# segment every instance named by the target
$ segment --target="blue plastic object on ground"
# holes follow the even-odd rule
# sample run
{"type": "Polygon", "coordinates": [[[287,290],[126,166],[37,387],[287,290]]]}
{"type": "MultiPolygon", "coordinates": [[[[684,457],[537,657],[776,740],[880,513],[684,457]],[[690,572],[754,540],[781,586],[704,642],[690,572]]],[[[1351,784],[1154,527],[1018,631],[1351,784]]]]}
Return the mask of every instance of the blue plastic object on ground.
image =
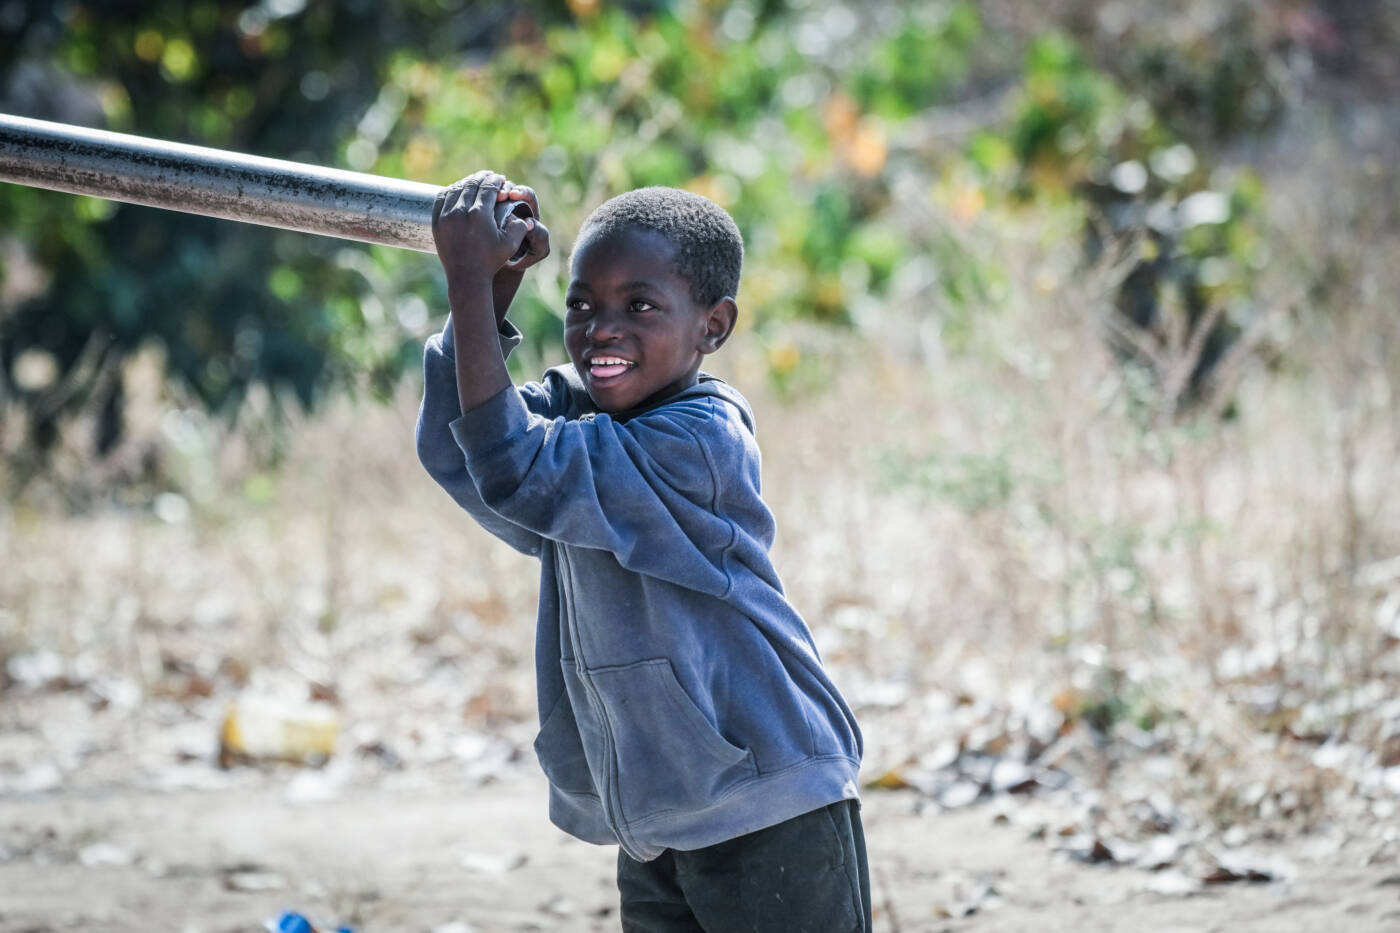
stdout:
{"type": "Polygon", "coordinates": [[[264,925],[272,933],[316,933],[315,929],[303,915],[295,912],[288,911],[283,913],[274,920],[269,921],[264,925]]]}
{"type": "MultiPolygon", "coordinates": [[[[305,916],[295,911],[285,911],[275,919],[270,919],[263,924],[270,933],[319,933],[305,916]]],[[[356,933],[352,927],[343,925],[336,928],[335,933],[356,933]]]]}

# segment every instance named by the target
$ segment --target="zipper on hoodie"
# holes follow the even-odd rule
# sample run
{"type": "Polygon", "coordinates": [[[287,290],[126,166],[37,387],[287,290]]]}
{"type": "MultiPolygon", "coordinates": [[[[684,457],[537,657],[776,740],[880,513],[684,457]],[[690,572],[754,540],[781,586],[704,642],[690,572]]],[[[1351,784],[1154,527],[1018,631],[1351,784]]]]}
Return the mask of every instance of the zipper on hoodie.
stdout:
{"type": "Polygon", "coordinates": [[[624,828],[620,817],[621,803],[613,798],[618,785],[619,764],[617,759],[611,726],[602,699],[587,672],[587,662],[583,655],[575,614],[573,610],[574,594],[572,564],[567,553],[567,546],[560,544],[558,548],[560,565],[566,572],[568,602],[565,608],[578,678],[587,691],[594,710],[600,721],[607,767],[604,785],[599,796],[606,822],[617,837],[621,848],[628,856],[638,861],[647,860],[633,849],[631,836],[624,828]]]}

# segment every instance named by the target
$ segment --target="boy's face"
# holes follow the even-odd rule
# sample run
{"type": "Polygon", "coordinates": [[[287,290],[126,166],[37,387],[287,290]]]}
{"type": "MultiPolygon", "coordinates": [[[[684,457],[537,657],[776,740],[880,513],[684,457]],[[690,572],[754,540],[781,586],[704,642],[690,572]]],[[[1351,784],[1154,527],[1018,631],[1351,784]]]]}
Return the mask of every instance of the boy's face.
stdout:
{"type": "Polygon", "coordinates": [[[572,279],[566,295],[565,346],[593,402],[604,412],[626,411],[669,396],[695,384],[702,356],[719,348],[733,327],[735,303],[728,297],[707,308],[693,299],[689,282],[675,271],[674,248],[665,236],[645,229],[626,229],[609,233],[585,233],[572,258],[572,279]]]}

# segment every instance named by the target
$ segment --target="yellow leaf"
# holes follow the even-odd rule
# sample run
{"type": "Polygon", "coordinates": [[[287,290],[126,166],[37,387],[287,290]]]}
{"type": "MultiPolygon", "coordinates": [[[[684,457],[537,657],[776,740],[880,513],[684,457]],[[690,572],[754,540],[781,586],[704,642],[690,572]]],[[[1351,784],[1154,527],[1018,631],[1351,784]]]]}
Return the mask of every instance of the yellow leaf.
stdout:
{"type": "Polygon", "coordinates": [[[796,369],[801,360],[801,353],[799,348],[791,343],[784,343],[771,348],[769,352],[769,363],[773,370],[784,375],[791,373],[796,369]]]}
{"type": "Polygon", "coordinates": [[[845,93],[835,92],[828,97],[823,112],[823,122],[828,136],[843,146],[849,143],[855,133],[860,120],[860,115],[855,101],[845,93]]]}
{"type": "Polygon", "coordinates": [[[1084,706],[1085,696],[1083,692],[1073,687],[1068,687],[1055,694],[1052,700],[1052,705],[1061,713],[1066,716],[1071,716],[1077,713],[1084,706]]]}
{"type": "Polygon", "coordinates": [[[412,138],[404,151],[403,156],[404,167],[409,175],[416,178],[425,178],[434,173],[441,152],[439,142],[428,136],[420,134],[412,138]]]}
{"type": "Polygon", "coordinates": [[[985,210],[985,197],[981,189],[973,185],[966,185],[961,187],[954,193],[949,207],[950,213],[955,221],[964,226],[970,225],[985,210]]]}
{"type": "Polygon", "coordinates": [[[867,782],[865,786],[872,789],[893,790],[907,789],[912,786],[896,769],[892,769],[867,782]]]}
{"type": "Polygon", "coordinates": [[[133,44],[133,50],[140,59],[149,63],[153,63],[159,59],[164,47],[164,37],[155,29],[145,29],[138,34],[133,44]]]}
{"type": "Polygon", "coordinates": [[[865,177],[872,177],[880,173],[885,163],[887,155],[887,143],[883,129],[874,120],[866,119],[860,121],[846,151],[847,160],[856,172],[865,177]]]}

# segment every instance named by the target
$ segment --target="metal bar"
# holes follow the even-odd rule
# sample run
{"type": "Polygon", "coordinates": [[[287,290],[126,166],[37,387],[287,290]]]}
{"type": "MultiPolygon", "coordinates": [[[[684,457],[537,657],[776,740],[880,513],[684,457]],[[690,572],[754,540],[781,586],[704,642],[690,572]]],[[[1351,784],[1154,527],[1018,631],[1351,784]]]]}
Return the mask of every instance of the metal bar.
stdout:
{"type": "Polygon", "coordinates": [[[287,229],[435,253],[431,230],[432,208],[439,186],[92,129],[0,114],[0,180],[31,186],[287,229]]]}

